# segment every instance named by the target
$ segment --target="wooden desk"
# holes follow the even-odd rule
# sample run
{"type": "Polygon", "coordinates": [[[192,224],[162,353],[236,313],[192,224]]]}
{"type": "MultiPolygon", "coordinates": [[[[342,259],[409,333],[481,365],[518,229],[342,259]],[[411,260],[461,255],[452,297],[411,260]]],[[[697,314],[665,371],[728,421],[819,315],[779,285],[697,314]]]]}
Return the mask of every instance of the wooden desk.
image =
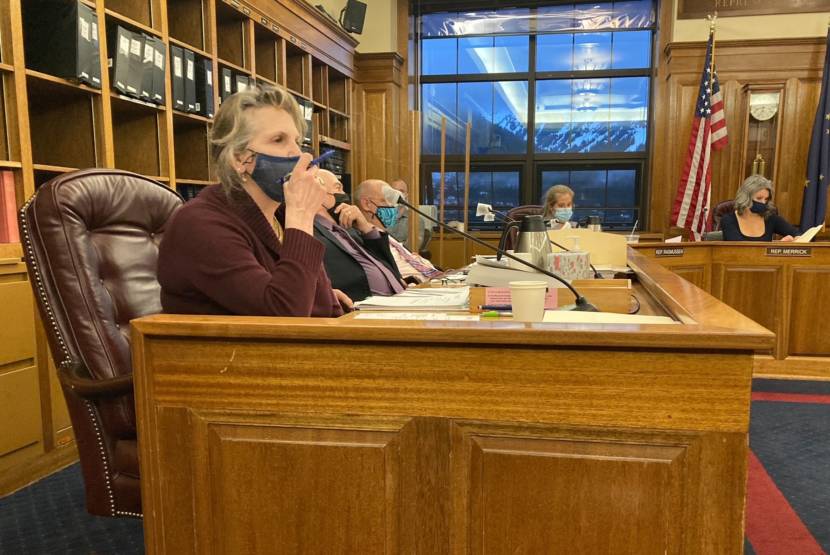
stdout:
{"type": "Polygon", "coordinates": [[[396,553],[739,554],[742,550],[752,352],[771,348],[774,335],[676,275],[632,251],[631,260],[643,287],[680,325],[640,326],[524,324],[511,322],[420,322],[158,315],[134,320],[132,329],[146,546],[147,553],[396,553]]]}
{"type": "Polygon", "coordinates": [[[634,246],[639,253],[653,259],[777,334],[776,347],[766,356],[758,356],[756,368],[756,375],[770,376],[830,378],[830,338],[823,323],[830,312],[830,243],[812,243],[808,244],[748,242],[704,242],[671,244],[641,244],[634,246]]]}

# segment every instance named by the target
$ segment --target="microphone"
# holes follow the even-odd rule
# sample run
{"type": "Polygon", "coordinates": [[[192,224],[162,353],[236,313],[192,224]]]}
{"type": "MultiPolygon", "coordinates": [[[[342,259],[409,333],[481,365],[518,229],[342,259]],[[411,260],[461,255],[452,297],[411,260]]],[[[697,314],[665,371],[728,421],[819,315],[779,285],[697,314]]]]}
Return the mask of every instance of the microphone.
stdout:
{"type": "Polygon", "coordinates": [[[397,195],[397,203],[405,206],[430,221],[440,226],[445,229],[461,235],[477,244],[481,245],[496,252],[496,253],[515,261],[540,273],[556,280],[565,285],[575,297],[575,311],[598,312],[598,309],[593,305],[572,286],[568,281],[552,272],[548,271],[509,253],[497,247],[491,245],[471,235],[456,229],[433,218],[412,205],[403,199],[399,192],[396,191],[397,195]]]}

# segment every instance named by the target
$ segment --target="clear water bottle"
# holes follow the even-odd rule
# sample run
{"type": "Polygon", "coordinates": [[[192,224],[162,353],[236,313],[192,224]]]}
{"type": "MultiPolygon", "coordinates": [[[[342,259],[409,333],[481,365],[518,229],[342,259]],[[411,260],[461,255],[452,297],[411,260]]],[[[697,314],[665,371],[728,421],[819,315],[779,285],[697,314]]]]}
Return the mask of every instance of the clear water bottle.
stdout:
{"type": "Polygon", "coordinates": [[[602,231],[601,224],[601,220],[599,216],[593,215],[589,217],[588,222],[588,226],[587,226],[589,230],[598,232],[602,231]]]}

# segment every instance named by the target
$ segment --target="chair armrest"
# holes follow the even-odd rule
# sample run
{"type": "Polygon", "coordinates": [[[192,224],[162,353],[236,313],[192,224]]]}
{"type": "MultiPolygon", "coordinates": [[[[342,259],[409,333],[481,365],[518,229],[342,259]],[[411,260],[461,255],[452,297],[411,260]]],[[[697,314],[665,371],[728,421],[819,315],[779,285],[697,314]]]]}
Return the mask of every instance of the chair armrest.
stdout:
{"type": "Polygon", "coordinates": [[[68,364],[62,364],[58,372],[61,383],[69,388],[78,395],[85,398],[101,398],[122,396],[133,392],[133,378],[131,374],[112,378],[100,379],[94,379],[83,376],[82,371],[87,374],[85,365],[79,362],[68,364]]]}

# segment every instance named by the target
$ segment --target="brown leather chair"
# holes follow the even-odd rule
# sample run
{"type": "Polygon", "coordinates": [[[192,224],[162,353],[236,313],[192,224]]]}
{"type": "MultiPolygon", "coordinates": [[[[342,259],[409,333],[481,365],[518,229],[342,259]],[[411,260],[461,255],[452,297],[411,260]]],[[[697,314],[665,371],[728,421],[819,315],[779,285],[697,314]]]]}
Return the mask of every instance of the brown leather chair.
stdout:
{"type": "Polygon", "coordinates": [[[727,214],[735,210],[735,201],[731,199],[718,203],[715,207],[712,213],[712,231],[719,231],[722,217],[727,214]]]}
{"type": "Polygon", "coordinates": [[[141,517],[137,440],[130,351],[130,320],[161,311],[160,288],[157,277],[158,246],[170,216],[182,203],[181,197],[170,188],[141,176],[120,170],[96,169],[63,174],[42,185],[21,210],[19,224],[29,276],[71,417],[85,483],[87,511],[95,515],[141,517]]]}
{"type": "MultiPolygon", "coordinates": [[[[507,217],[511,220],[521,220],[523,216],[530,215],[544,215],[544,206],[540,205],[522,205],[510,209],[507,213],[507,217]]],[[[505,249],[510,250],[514,249],[518,235],[518,231],[515,227],[510,229],[505,241],[505,249]]]]}

